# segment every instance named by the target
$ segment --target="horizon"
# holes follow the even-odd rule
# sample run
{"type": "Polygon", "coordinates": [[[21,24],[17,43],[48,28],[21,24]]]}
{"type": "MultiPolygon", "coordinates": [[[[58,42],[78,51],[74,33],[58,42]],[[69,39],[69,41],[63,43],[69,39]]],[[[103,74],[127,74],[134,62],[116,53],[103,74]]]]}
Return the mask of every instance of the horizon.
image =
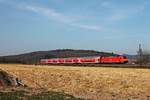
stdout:
{"type": "Polygon", "coordinates": [[[113,52],[119,54],[126,54],[133,55],[137,54],[139,44],[142,44],[142,48],[145,50],[150,50],[149,38],[150,36],[150,31],[149,27],[150,23],[150,0],[138,0],[134,1],[128,0],[123,1],[115,0],[94,0],[90,1],[84,0],[38,0],[28,0],[24,1],[20,0],[0,0],[0,14],[1,12],[0,21],[0,43],[1,47],[0,52],[0,56],[13,55],[21,54],[30,52],[39,51],[43,51],[54,50],[64,48],[69,48],[77,50],[79,49],[88,50],[93,50],[105,52],[113,52]]]}
{"type": "MultiPolygon", "coordinates": [[[[54,49],[56,50],[52,50],[38,51],[33,51],[20,53],[12,54],[4,55],[0,55],[0,57],[7,56],[13,56],[25,54],[37,52],[45,52],[50,51],[63,50],[84,50],[82,51],[86,50],[85,51],[89,49],[54,49]]],[[[103,51],[93,50],[89,50],[92,51],[100,52],[109,53],[118,54],[114,52],[108,51],[103,51]]],[[[119,54],[120,55],[132,55],[130,56],[135,55],[137,54],[135,54],[119,54]]]]}

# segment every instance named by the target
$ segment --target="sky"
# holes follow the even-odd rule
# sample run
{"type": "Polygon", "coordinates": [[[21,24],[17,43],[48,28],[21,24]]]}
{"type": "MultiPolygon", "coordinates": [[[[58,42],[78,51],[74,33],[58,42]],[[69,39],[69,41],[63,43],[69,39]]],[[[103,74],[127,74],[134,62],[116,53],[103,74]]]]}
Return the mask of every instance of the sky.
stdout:
{"type": "Polygon", "coordinates": [[[150,0],[0,0],[0,56],[18,54],[35,51],[42,51],[60,49],[73,49],[96,50],[101,51],[112,52],[120,54],[136,54],[139,44],[142,44],[143,48],[149,50],[150,48],[150,41],[149,43],[150,35],[150,0]]]}

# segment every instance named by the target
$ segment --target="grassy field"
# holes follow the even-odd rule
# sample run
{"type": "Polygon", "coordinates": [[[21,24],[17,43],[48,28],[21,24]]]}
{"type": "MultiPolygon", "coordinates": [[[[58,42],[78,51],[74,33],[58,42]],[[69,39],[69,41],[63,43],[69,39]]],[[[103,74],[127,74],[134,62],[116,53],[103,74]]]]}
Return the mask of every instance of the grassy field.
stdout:
{"type": "Polygon", "coordinates": [[[82,100],[84,99],[75,98],[74,96],[63,93],[57,92],[47,91],[49,92],[42,92],[38,93],[34,94],[36,93],[27,92],[23,90],[15,90],[17,91],[13,91],[9,92],[11,91],[7,92],[9,91],[5,92],[0,92],[0,100],[82,100]]]}
{"type": "Polygon", "coordinates": [[[150,70],[148,69],[123,68],[115,68],[95,67],[79,67],[59,66],[41,66],[29,65],[9,64],[0,64],[0,68],[17,77],[22,80],[22,82],[28,86],[29,87],[33,88],[36,92],[42,90],[50,91],[63,92],[80,98],[96,100],[125,100],[129,99],[136,100],[149,100],[150,98],[150,70]]]}

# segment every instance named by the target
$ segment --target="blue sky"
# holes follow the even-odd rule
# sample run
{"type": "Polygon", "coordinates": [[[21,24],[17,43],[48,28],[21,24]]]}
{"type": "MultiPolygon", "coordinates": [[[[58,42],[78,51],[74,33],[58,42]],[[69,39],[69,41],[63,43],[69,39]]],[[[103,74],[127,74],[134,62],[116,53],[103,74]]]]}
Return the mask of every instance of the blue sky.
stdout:
{"type": "Polygon", "coordinates": [[[0,51],[0,55],[4,55],[17,54],[29,52],[34,51],[60,49],[66,48],[75,49],[88,49],[93,50],[113,52],[121,54],[124,53],[132,54],[136,54],[138,48],[138,44],[141,43],[145,49],[150,49],[149,38],[150,40],[150,1],[148,0],[0,0],[0,44],[1,48],[0,51]]]}

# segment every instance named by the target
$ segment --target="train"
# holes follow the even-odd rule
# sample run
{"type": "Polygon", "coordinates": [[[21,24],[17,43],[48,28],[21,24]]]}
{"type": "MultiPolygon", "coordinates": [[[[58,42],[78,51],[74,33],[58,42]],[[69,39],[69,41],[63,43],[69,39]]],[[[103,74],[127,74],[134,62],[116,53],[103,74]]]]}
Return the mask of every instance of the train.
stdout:
{"type": "Polygon", "coordinates": [[[90,64],[88,63],[97,64],[124,64],[128,63],[128,58],[126,56],[118,55],[116,56],[107,56],[109,57],[105,56],[98,56],[84,57],[77,57],[63,58],[56,58],[46,59],[42,59],[40,60],[40,64],[70,64],[68,63],[73,64],[85,64],[83,63],[90,64]]]}

